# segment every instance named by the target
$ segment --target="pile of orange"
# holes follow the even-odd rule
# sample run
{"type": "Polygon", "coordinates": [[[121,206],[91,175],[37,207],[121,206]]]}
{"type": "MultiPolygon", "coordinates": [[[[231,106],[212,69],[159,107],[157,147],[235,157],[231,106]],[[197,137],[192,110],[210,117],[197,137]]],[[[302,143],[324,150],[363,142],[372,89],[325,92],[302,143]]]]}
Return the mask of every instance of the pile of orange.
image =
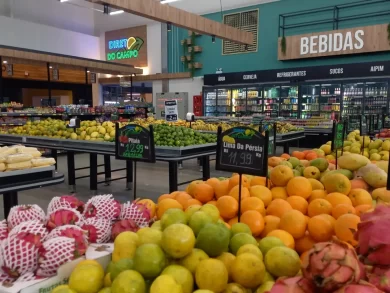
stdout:
{"type": "Polygon", "coordinates": [[[168,208],[178,208],[185,210],[194,205],[201,206],[206,203],[215,205],[219,210],[221,219],[225,222],[228,227],[238,221],[239,203],[239,191],[241,188],[241,210],[240,221],[248,225],[253,235],[259,239],[268,236],[274,236],[279,238],[289,247],[293,248],[301,254],[312,248],[314,243],[331,240],[334,236],[354,246],[357,244],[353,236],[353,232],[360,221],[360,215],[372,208],[372,197],[365,189],[359,188],[353,189],[347,194],[332,192],[328,193],[320,181],[301,177],[294,177],[292,170],[286,166],[281,165],[274,167],[271,171],[268,187],[266,187],[266,179],[262,177],[243,175],[241,187],[238,175],[233,175],[230,179],[220,180],[213,178],[206,181],[194,181],[187,186],[186,191],[178,191],[160,196],[158,200],[157,215],[159,219],[168,208]]]}

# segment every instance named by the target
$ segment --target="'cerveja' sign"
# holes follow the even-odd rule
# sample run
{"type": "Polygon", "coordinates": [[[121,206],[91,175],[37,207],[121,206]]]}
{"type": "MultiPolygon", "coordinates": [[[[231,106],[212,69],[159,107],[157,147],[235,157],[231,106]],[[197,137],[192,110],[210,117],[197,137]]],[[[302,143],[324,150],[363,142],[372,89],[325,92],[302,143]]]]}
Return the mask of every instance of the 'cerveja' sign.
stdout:
{"type": "Polygon", "coordinates": [[[285,37],[286,41],[286,50],[284,54],[281,50],[281,38],[279,38],[279,47],[278,60],[285,60],[331,56],[365,53],[383,51],[390,51],[390,44],[388,40],[387,24],[379,25],[338,30],[323,32],[319,32],[308,34],[285,37]]]}
{"type": "Polygon", "coordinates": [[[138,53],[144,43],[144,42],[141,38],[137,37],[132,37],[128,38],[124,38],[115,40],[112,40],[108,41],[108,48],[109,52],[107,52],[107,61],[119,60],[126,59],[136,58],[138,57],[138,53]]]}

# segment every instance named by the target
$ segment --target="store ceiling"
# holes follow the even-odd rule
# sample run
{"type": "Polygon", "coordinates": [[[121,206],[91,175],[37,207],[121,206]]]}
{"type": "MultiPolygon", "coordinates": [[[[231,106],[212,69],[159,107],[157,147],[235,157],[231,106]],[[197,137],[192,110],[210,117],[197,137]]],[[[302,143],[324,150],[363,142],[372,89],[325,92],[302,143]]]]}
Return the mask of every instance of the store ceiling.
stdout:
{"type": "MultiPolygon", "coordinates": [[[[154,21],[126,13],[116,15],[108,16],[97,10],[102,10],[102,5],[93,4],[83,0],[69,0],[65,3],[61,3],[57,0],[0,0],[0,15],[8,16],[32,22],[91,35],[99,36],[106,31],[148,24],[154,21]]],[[[221,11],[220,0],[180,0],[176,2],[169,3],[169,5],[197,14],[203,14],[221,11]]],[[[221,0],[223,10],[265,3],[273,2],[281,0],[221,0]]]]}

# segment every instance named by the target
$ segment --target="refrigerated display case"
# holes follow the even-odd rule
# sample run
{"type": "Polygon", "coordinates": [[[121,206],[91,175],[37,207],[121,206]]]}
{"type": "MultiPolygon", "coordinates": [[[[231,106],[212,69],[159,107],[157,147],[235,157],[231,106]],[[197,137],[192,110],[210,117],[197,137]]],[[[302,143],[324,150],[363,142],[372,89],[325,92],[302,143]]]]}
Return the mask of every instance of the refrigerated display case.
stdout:
{"type": "Polygon", "coordinates": [[[321,117],[328,119],[336,120],[340,120],[341,116],[341,83],[336,83],[332,84],[321,84],[320,91],[320,113],[321,117]]]}
{"type": "Polygon", "coordinates": [[[248,87],[244,95],[246,98],[246,102],[247,106],[246,108],[246,112],[248,115],[255,114],[263,113],[263,105],[262,92],[262,88],[263,87],[260,86],[256,87],[248,87]]]}
{"type": "Polygon", "coordinates": [[[364,83],[362,82],[360,83],[347,83],[343,85],[343,98],[342,113],[343,117],[352,115],[353,116],[357,116],[362,114],[363,103],[364,93],[364,83]]]}
{"type": "Polygon", "coordinates": [[[216,110],[217,112],[216,105],[216,92],[217,92],[215,88],[205,88],[203,94],[204,106],[203,111],[203,115],[206,116],[216,116],[216,110]]]}
{"type": "Polygon", "coordinates": [[[224,88],[222,89],[217,89],[217,98],[216,100],[217,104],[216,111],[217,116],[230,116],[232,113],[232,91],[229,89],[224,88]]]}
{"type": "Polygon", "coordinates": [[[283,117],[294,118],[299,118],[299,95],[298,86],[293,86],[287,85],[285,86],[281,86],[280,95],[280,111],[279,116],[283,117]]]}
{"type": "Polygon", "coordinates": [[[231,114],[237,114],[237,113],[241,114],[245,114],[246,112],[246,89],[244,88],[234,89],[234,88],[228,91],[229,92],[230,92],[232,104],[231,114]]]}
{"type": "Polygon", "coordinates": [[[264,112],[267,117],[277,117],[279,116],[280,108],[280,86],[274,85],[265,85],[263,90],[264,92],[264,112]]]}
{"type": "Polygon", "coordinates": [[[316,84],[314,85],[302,85],[301,88],[301,113],[300,118],[302,119],[306,119],[320,116],[320,90],[321,86],[320,84],[316,84]]]}
{"type": "Polygon", "coordinates": [[[387,104],[387,94],[388,82],[366,82],[365,87],[364,96],[365,94],[364,103],[364,107],[363,114],[381,114],[386,112],[387,104]]]}

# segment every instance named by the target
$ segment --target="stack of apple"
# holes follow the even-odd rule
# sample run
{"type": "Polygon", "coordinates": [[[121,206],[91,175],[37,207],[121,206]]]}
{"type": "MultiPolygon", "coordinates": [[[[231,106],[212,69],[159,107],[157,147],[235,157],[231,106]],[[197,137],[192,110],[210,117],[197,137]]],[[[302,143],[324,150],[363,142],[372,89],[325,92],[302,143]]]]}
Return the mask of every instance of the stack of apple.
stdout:
{"type": "Polygon", "coordinates": [[[375,135],[376,138],[390,138],[390,129],[381,129],[380,133],[375,135]]]}

